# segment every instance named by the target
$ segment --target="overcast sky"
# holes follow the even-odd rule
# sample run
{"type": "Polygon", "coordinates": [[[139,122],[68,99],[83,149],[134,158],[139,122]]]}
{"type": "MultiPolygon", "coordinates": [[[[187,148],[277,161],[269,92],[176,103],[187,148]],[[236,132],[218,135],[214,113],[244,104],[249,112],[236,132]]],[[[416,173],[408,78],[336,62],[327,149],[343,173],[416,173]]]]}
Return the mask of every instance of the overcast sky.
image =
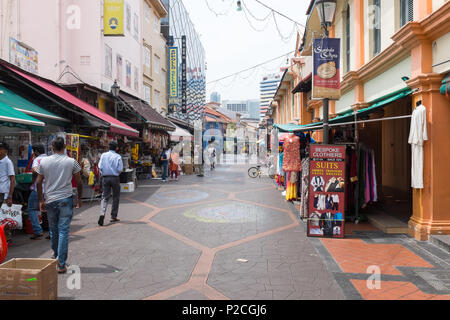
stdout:
{"type": "MultiPolygon", "coordinates": [[[[265,30],[261,32],[255,31],[248,22],[243,11],[237,11],[236,0],[182,0],[188,11],[202,42],[206,52],[207,68],[207,83],[221,78],[290,52],[294,51],[296,42],[296,31],[289,40],[283,41],[278,32],[273,17],[269,21],[261,22],[256,20],[248,14],[250,20],[255,28],[265,30]],[[224,13],[228,14],[216,16],[208,7],[208,3],[211,9],[219,14],[224,13]]],[[[286,63],[286,56],[254,70],[246,72],[239,77],[226,79],[217,83],[207,84],[207,101],[209,101],[211,92],[216,91],[221,94],[222,100],[259,99],[259,82],[264,74],[276,72],[286,63]]],[[[302,24],[306,24],[306,10],[311,0],[260,0],[260,1],[302,24]]],[[[243,0],[251,13],[257,18],[263,19],[271,12],[253,0],[243,0]]],[[[294,23],[276,14],[277,22],[280,30],[284,37],[288,37],[292,32],[294,23]]]]}

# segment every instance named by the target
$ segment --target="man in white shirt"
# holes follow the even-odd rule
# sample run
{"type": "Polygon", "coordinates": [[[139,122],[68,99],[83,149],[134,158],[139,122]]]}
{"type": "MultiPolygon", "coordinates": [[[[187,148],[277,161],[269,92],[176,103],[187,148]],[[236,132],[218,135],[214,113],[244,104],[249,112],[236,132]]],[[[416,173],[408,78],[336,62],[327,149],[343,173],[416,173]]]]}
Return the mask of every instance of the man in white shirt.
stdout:
{"type": "Polygon", "coordinates": [[[120,174],[123,170],[123,162],[121,156],[117,153],[118,149],[118,144],[114,140],[110,144],[110,151],[102,154],[98,167],[102,176],[103,184],[102,183],[103,189],[101,207],[101,212],[98,223],[102,227],[104,223],[104,218],[107,210],[108,202],[111,197],[111,190],[113,201],[110,222],[116,222],[121,221],[117,218],[119,209],[120,195],[120,174]]]}
{"type": "Polygon", "coordinates": [[[8,157],[8,152],[9,148],[6,143],[0,143],[0,207],[5,201],[8,206],[12,207],[12,199],[14,191],[15,185],[15,177],[14,166],[12,162],[8,157]]]}
{"type": "Polygon", "coordinates": [[[58,258],[58,273],[67,273],[66,261],[68,256],[68,252],[70,225],[73,215],[73,197],[72,178],[74,178],[77,185],[78,199],[76,208],[80,208],[82,204],[81,198],[82,194],[83,186],[80,174],[82,168],[75,159],[68,157],[65,153],[65,142],[63,137],[57,137],[52,141],[53,155],[42,159],[39,166],[36,171],[38,175],[36,182],[41,213],[47,211],[49,223],[51,240],[55,259],[58,258]],[[43,190],[44,179],[45,185],[43,190]]]}

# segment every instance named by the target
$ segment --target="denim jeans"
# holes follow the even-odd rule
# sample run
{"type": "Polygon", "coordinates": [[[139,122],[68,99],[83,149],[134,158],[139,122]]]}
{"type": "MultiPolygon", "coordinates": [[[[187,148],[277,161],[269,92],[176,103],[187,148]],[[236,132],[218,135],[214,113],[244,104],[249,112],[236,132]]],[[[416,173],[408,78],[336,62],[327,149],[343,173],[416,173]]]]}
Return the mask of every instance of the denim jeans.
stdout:
{"type": "Polygon", "coordinates": [[[68,255],[70,225],[73,214],[73,198],[68,198],[56,201],[46,204],[51,240],[51,245],[54,252],[54,256],[58,257],[59,265],[63,267],[65,266],[68,255]]]}
{"type": "Polygon", "coordinates": [[[28,213],[30,221],[32,225],[34,235],[35,234],[42,234],[43,230],[39,222],[39,205],[38,196],[36,191],[32,191],[29,197],[28,202],[28,213]]]}
{"type": "Polygon", "coordinates": [[[164,164],[163,162],[162,171],[162,179],[163,181],[166,180],[168,172],[168,164],[166,161],[164,164]]]}

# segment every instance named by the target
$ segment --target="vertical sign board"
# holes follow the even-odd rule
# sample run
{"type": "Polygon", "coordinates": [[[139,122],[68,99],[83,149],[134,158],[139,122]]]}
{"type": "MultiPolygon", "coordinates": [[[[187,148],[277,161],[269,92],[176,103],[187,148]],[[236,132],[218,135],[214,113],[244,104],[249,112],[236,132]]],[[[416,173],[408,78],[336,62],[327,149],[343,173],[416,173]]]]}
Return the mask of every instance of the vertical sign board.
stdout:
{"type": "Polygon", "coordinates": [[[324,38],[322,39],[314,39],[313,48],[313,70],[312,93],[312,99],[327,99],[336,100],[340,99],[340,39],[330,38],[324,38]]]}
{"type": "Polygon", "coordinates": [[[310,145],[310,170],[308,232],[308,237],[321,237],[344,238],[345,206],[345,183],[346,151],[345,146],[321,145],[310,145]]]}
{"type": "Polygon", "coordinates": [[[104,36],[124,36],[124,0],[104,0],[104,36]]]}
{"type": "Polygon", "coordinates": [[[169,50],[169,98],[178,98],[178,48],[176,47],[170,47],[169,50]]]}
{"type": "Polygon", "coordinates": [[[182,36],[182,90],[182,113],[187,113],[187,109],[186,111],[187,105],[187,73],[186,75],[187,68],[186,53],[187,55],[186,49],[187,51],[186,44],[186,36],[182,36]]]}

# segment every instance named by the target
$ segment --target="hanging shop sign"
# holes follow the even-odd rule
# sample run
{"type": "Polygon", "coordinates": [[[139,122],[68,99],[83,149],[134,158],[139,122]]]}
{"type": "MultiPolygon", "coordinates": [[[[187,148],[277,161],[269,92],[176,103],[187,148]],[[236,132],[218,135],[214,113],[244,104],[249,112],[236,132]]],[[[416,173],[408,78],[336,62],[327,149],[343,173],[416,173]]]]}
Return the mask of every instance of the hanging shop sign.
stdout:
{"type": "Polygon", "coordinates": [[[169,50],[169,98],[178,98],[178,48],[176,47],[170,47],[169,50]]]}
{"type": "Polygon", "coordinates": [[[21,42],[11,37],[10,39],[9,62],[28,72],[35,74],[38,74],[38,52],[32,48],[21,42]]]}
{"type": "Polygon", "coordinates": [[[104,36],[124,36],[124,0],[104,0],[104,36]]]}
{"type": "Polygon", "coordinates": [[[79,161],[80,149],[80,136],[77,134],[66,134],[66,146],[67,156],[79,161]]]}
{"type": "Polygon", "coordinates": [[[187,58],[186,54],[187,54],[186,40],[186,36],[182,36],[182,103],[181,101],[182,108],[182,112],[183,114],[187,113],[187,58]]]}
{"type": "Polygon", "coordinates": [[[345,206],[345,183],[346,151],[345,146],[319,145],[310,145],[310,180],[308,228],[308,237],[321,237],[344,238],[345,206]]]}
{"type": "Polygon", "coordinates": [[[312,93],[312,99],[327,99],[336,100],[340,99],[340,39],[330,38],[324,38],[322,39],[314,39],[313,54],[313,70],[312,93]]]}

